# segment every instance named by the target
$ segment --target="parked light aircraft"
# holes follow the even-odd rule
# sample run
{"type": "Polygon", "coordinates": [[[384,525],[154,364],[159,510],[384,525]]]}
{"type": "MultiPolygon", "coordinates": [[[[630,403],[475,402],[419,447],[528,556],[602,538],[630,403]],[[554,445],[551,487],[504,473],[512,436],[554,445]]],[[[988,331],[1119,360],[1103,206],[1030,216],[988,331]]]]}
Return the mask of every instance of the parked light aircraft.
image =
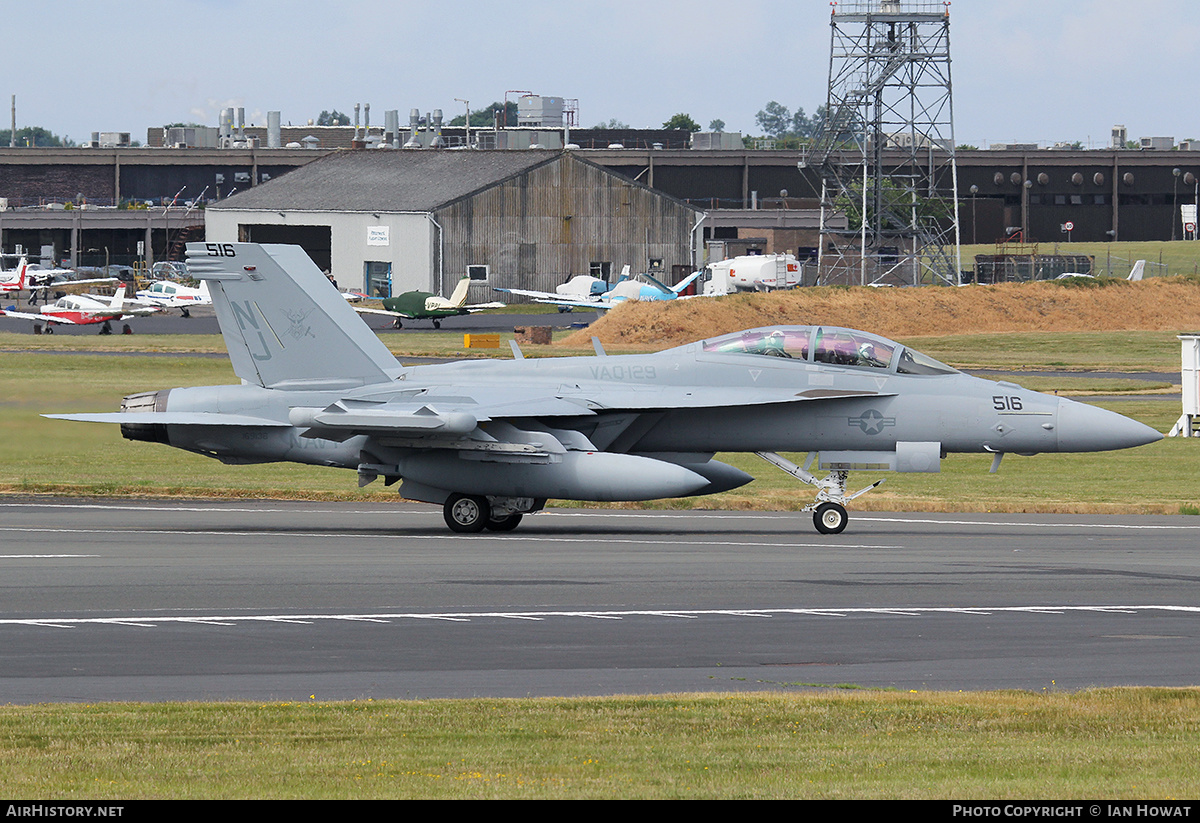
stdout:
{"type": "Polygon", "coordinates": [[[113,282],[116,278],[101,278],[82,280],[66,279],[75,274],[72,270],[55,268],[51,269],[38,268],[29,263],[25,257],[21,257],[17,266],[12,270],[0,272],[0,291],[13,293],[28,289],[33,290],[58,285],[80,285],[104,282],[113,282]]]}
{"type": "Polygon", "coordinates": [[[992,453],[994,471],[1004,453],[1081,452],[1131,447],[1159,440],[1163,435],[1141,423],[1090,405],[966,375],[899,343],[866,332],[819,326],[771,327],[727,334],[652,354],[605,356],[598,343],[595,357],[523,359],[515,346],[513,361],[482,360],[402,367],[298,246],[235,244],[188,244],[192,275],[209,282],[217,317],[240,385],[162,390],[127,396],[116,413],[46,415],[58,419],[118,423],[127,439],[162,443],[234,464],[286,461],[354,469],[362,486],[382,477],[406,498],[443,505],[444,520],[453,531],[508,530],[551,498],[623,502],[706,494],[740,487],[753,477],[713,458],[716,451],[755,452],[818,490],[813,521],[822,533],[839,533],[847,524],[846,503],[878,484],[847,494],[847,473],[853,469],[935,472],[945,452],[992,453]],[[777,455],[779,451],[811,452],[803,468],[777,455]],[[827,477],[811,474],[816,452],[827,477]]]}
{"type": "Polygon", "coordinates": [[[136,297],[139,302],[164,308],[179,308],[183,317],[190,317],[190,308],[200,305],[211,305],[212,301],[208,291],[207,283],[201,282],[200,288],[193,288],[171,281],[157,281],[152,283],[145,289],[136,291],[136,297]]]}
{"type": "Polygon", "coordinates": [[[623,269],[621,280],[609,290],[597,290],[597,285],[605,282],[594,277],[579,275],[556,288],[556,293],[520,289],[498,288],[494,290],[533,298],[535,302],[570,308],[609,309],[629,300],[656,301],[676,299],[703,272],[695,272],[671,288],[647,273],[629,277],[630,266],[626,265],[623,269]]]}
{"type": "Polygon", "coordinates": [[[53,333],[53,324],[78,325],[96,324],[159,313],[163,310],[159,307],[130,304],[125,299],[125,288],[121,287],[111,299],[93,295],[67,295],[60,298],[54,303],[42,306],[39,312],[20,312],[13,309],[0,310],[0,316],[4,316],[46,322],[46,333],[53,333]]]}
{"type": "MultiPolygon", "coordinates": [[[[1135,262],[1129,274],[1125,279],[1132,282],[1142,281],[1144,277],[1144,271],[1146,260],[1142,259],[1135,262]]],[[[1092,280],[1097,279],[1095,275],[1088,273],[1073,273],[1069,272],[1058,275],[1054,280],[1068,280],[1074,278],[1078,278],[1086,280],[1092,280]]]]}
{"type": "Polygon", "coordinates": [[[26,280],[28,264],[25,258],[21,258],[16,268],[0,272],[0,290],[6,293],[11,292],[18,292],[26,289],[26,280]]]}
{"type": "MultiPolygon", "coordinates": [[[[355,307],[356,311],[363,313],[385,315],[396,318],[394,325],[397,329],[402,327],[402,319],[431,319],[435,328],[440,328],[440,320],[446,317],[463,315],[490,309],[504,308],[506,304],[497,302],[466,305],[471,279],[465,275],[458,283],[451,297],[447,299],[427,292],[413,291],[382,300],[383,310],[364,307],[355,307]]],[[[348,300],[347,294],[342,295],[348,300]]]]}

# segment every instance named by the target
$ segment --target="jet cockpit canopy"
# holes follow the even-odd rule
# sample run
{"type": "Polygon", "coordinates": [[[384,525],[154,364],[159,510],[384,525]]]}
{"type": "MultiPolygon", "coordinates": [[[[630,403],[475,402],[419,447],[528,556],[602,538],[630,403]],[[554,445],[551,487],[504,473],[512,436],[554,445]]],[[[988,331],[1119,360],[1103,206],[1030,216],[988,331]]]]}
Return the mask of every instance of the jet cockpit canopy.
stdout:
{"type": "Polygon", "coordinates": [[[870,333],[844,328],[816,326],[777,326],[732,333],[702,341],[703,352],[771,356],[837,366],[881,369],[901,374],[920,375],[954,374],[956,370],[930,357],[896,342],[870,333]]]}

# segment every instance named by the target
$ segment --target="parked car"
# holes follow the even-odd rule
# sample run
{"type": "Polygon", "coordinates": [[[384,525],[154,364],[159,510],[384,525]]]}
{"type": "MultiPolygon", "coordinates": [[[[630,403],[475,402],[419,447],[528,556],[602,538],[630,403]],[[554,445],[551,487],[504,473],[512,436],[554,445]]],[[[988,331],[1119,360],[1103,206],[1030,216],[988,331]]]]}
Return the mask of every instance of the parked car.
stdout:
{"type": "Polygon", "coordinates": [[[190,279],[190,275],[186,263],[181,261],[159,261],[154,263],[150,270],[149,279],[154,280],[169,280],[179,282],[185,281],[190,279]]]}

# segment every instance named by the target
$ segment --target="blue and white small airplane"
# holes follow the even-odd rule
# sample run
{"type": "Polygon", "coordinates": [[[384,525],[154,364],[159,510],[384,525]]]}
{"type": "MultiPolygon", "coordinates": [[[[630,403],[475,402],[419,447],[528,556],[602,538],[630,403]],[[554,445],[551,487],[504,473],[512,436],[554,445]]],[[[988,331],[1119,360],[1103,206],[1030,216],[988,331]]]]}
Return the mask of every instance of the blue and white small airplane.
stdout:
{"type": "Polygon", "coordinates": [[[629,300],[645,301],[675,300],[702,272],[695,272],[673,287],[668,286],[649,274],[630,275],[630,268],[627,264],[623,269],[620,280],[611,288],[601,279],[585,275],[578,275],[556,289],[556,293],[519,289],[496,288],[497,291],[535,298],[534,302],[557,305],[561,308],[581,308],[607,310],[629,300]]]}

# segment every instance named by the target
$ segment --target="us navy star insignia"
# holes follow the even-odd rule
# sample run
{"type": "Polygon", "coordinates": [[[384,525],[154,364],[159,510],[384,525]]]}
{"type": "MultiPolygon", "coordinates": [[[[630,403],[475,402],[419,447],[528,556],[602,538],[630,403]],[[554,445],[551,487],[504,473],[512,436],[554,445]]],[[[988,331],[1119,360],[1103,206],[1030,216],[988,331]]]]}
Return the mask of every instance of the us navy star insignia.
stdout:
{"type": "Polygon", "coordinates": [[[877,409],[867,409],[860,416],[848,418],[848,425],[859,427],[865,434],[872,435],[881,433],[884,428],[896,425],[896,417],[884,417],[877,409]]]}

